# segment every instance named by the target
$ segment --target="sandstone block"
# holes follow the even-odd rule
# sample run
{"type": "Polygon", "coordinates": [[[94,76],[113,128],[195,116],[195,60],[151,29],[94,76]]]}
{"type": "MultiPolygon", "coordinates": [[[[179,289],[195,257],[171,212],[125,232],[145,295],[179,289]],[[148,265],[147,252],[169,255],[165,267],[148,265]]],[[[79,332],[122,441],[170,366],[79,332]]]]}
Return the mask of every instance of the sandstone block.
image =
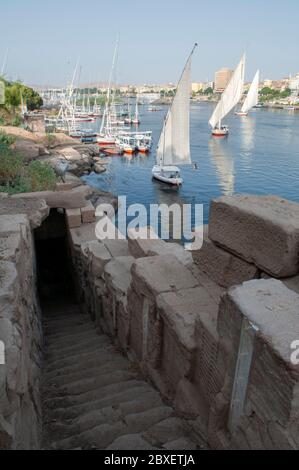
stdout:
{"type": "MultiPolygon", "coordinates": [[[[182,380],[187,379],[191,380],[193,376],[191,372],[195,357],[196,351],[199,347],[195,334],[196,324],[200,319],[206,330],[206,336],[212,329],[214,333],[217,316],[217,305],[206,290],[202,287],[197,287],[192,289],[181,290],[178,292],[169,292],[160,294],[157,298],[157,308],[163,322],[163,336],[162,341],[163,347],[160,365],[161,373],[166,376],[167,381],[171,384],[174,395],[177,390],[178,383],[182,380]]],[[[149,338],[152,332],[149,330],[149,338]]],[[[204,347],[200,347],[201,353],[204,347]]]]}
{"type": "Polygon", "coordinates": [[[197,286],[198,282],[187,268],[181,264],[175,256],[171,255],[164,255],[138,259],[132,264],[132,277],[135,288],[145,295],[156,297],[159,293],[191,288],[197,286]]]}
{"type": "Polygon", "coordinates": [[[16,199],[22,198],[23,199],[41,199],[45,200],[47,205],[51,208],[60,208],[69,209],[80,208],[85,207],[87,202],[86,199],[87,197],[92,195],[93,191],[92,188],[86,185],[82,185],[72,189],[68,191],[44,191],[38,192],[17,194],[10,197],[16,199]]]}
{"type": "Polygon", "coordinates": [[[299,205],[274,196],[225,196],[211,202],[209,229],[209,238],[216,243],[247,261],[254,264],[272,276],[278,278],[296,275],[299,271],[299,205]]]}
{"type": "Polygon", "coordinates": [[[184,247],[176,243],[167,242],[159,238],[151,227],[145,227],[140,229],[140,237],[144,237],[147,235],[148,239],[138,238],[129,231],[128,235],[129,237],[129,249],[131,253],[135,258],[139,258],[152,256],[163,255],[167,255],[167,254],[175,256],[183,265],[188,266],[192,265],[192,256],[190,252],[184,249],[184,247]]]}
{"type": "Polygon", "coordinates": [[[207,224],[204,228],[204,234],[203,245],[201,249],[197,251],[192,251],[193,260],[199,267],[203,271],[214,281],[222,287],[227,288],[241,284],[246,281],[259,277],[259,271],[255,265],[251,264],[236,256],[230,252],[223,249],[214,244],[208,237],[208,227],[207,224]]]}
{"type": "Polygon", "coordinates": [[[81,208],[82,223],[84,224],[87,223],[91,223],[95,221],[95,210],[91,202],[89,200],[85,207],[81,208]]]}
{"type": "Polygon", "coordinates": [[[79,208],[75,208],[77,209],[66,209],[66,215],[67,223],[69,228],[75,228],[80,226],[81,224],[81,212],[79,208]]]}
{"type": "Polygon", "coordinates": [[[76,248],[80,247],[83,243],[90,241],[95,241],[96,239],[95,231],[96,229],[96,223],[92,223],[90,224],[84,224],[79,227],[74,228],[69,230],[70,237],[71,241],[71,245],[76,248]]]}
{"type": "Polygon", "coordinates": [[[120,257],[126,257],[130,256],[130,254],[128,246],[128,240],[121,240],[115,239],[117,240],[109,239],[103,239],[102,242],[108,250],[113,258],[120,257]]]}
{"type": "Polygon", "coordinates": [[[117,332],[121,345],[125,348],[128,341],[130,319],[127,307],[127,294],[131,281],[131,274],[130,272],[134,257],[117,257],[105,265],[104,276],[106,288],[105,296],[103,298],[103,315],[107,330],[112,336],[117,332]]]}
{"type": "MultiPolygon", "coordinates": [[[[290,435],[289,431],[291,423],[299,419],[299,366],[292,363],[291,359],[293,342],[299,339],[299,295],[285,287],[283,283],[274,279],[249,281],[238,287],[231,289],[220,304],[218,327],[222,345],[222,352],[227,361],[223,365],[226,372],[222,391],[227,399],[231,399],[232,385],[237,376],[236,362],[241,342],[240,335],[241,327],[246,320],[246,331],[250,331],[254,338],[252,358],[250,364],[250,374],[248,379],[245,383],[246,396],[243,413],[249,416],[254,416],[262,423],[277,423],[290,435]]],[[[242,421],[239,426],[251,446],[253,439],[248,433],[255,425],[252,421],[248,432],[242,428],[242,421]]]]}
{"type": "Polygon", "coordinates": [[[82,244],[81,248],[82,252],[89,260],[91,268],[91,273],[94,278],[99,278],[103,275],[105,266],[111,259],[111,255],[110,254],[103,243],[102,243],[97,240],[93,240],[95,241],[90,241],[82,244]]]}
{"type": "MultiPolygon", "coordinates": [[[[0,200],[0,212],[1,216],[5,215],[5,214],[11,217],[13,216],[20,217],[20,214],[27,215],[30,222],[31,228],[34,229],[40,226],[45,218],[49,215],[49,210],[50,210],[45,201],[41,199],[37,200],[29,200],[20,198],[16,199],[9,197],[4,199],[0,200]]],[[[3,225],[3,230],[6,227],[3,225]]],[[[3,223],[6,221],[3,219],[3,223]]],[[[0,226],[2,225],[0,222],[0,226]]]]}

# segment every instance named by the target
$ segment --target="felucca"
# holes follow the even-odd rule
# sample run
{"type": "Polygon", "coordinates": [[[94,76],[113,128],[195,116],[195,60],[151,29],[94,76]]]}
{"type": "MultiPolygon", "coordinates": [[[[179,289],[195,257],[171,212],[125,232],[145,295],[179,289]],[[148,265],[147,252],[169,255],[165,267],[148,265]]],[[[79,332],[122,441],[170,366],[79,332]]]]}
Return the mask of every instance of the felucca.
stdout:
{"type": "Polygon", "coordinates": [[[190,86],[191,64],[192,56],[197,44],[195,44],[184,68],[178,84],[176,92],[164,122],[158,145],[156,156],[156,164],[152,170],[152,177],[162,182],[178,186],[182,184],[183,180],[180,176],[180,170],[176,165],[185,165],[191,163],[190,152],[190,86]]]}
{"type": "Polygon", "coordinates": [[[247,116],[250,110],[258,104],[259,99],[258,92],[259,86],[260,74],[259,69],[256,73],[254,78],[252,82],[246,98],[240,112],[235,113],[239,116],[247,116]]]}
{"type": "Polygon", "coordinates": [[[209,122],[212,128],[212,135],[218,137],[222,137],[228,135],[229,129],[226,125],[222,125],[223,120],[232,110],[239,102],[242,96],[243,92],[244,84],[245,62],[245,54],[244,54],[235,70],[229,83],[222,95],[221,98],[216,107],[209,122]]]}

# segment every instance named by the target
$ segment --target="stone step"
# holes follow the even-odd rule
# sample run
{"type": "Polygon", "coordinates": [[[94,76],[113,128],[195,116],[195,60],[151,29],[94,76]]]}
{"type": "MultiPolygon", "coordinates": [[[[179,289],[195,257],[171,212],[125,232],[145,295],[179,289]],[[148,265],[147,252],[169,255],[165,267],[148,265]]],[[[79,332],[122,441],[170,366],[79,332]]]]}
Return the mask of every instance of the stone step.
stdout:
{"type": "Polygon", "coordinates": [[[81,433],[77,435],[55,442],[52,447],[53,449],[62,450],[66,450],[78,447],[85,449],[104,449],[110,444],[118,437],[128,433],[127,427],[122,421],[118,421],[115,423],[106,423],[87,431],[81,433]]]}
{"type": "MultiPolygon", "coordinates": [[[[173,409],[163,406],[149,409],[149,410],[124,417],[118,412],[111,407],[100,411],[96,411],[90,414],[85,419],[81,419],[82,427],[87,427],[87,430],[81,430],[79,425],[74,425],[69,429],[70,435],[57,443],[55,447],[66,449],[70,446],[72,447],[84,443],[86,445],[93,446],[99,449],[103,449],[116,438],[112,439],[109,432],[117,430],[117,436],[128,434],[136,433],[142,430],[146,430],[155,424],[168,417],[173,413],[173,409]],[[104,436],[102,431],[109,433],[104,436]]],[[[66,431],[65,427],[62,432],[66,431]]]]}
{"type": "Polygon", "coordinates": [[[85,359],[94,357],[94,358],[98,357],[101,362],[101,353],[109,351],[112,355],[114,352],[114,346],[110,344],[99,345],[94,348],[94,350],[83,354],[75,354],[70,357],[65,359],[49,361],[46,368],[46,372],[50,372],[52,370],[58,370],[64,367],[73,365],[76,363],[80,364],[85,359]]]}
{"type": "Polygon", "coordinates": [[[102,333],[98,333],[95,329],[89,329],[91,330],[81,332],[80,334],[76,333],[77,334],[63,334],[58,338],[46,338],[45,343],[46,348],[51,348],[55,347],[60,348],[65,347],[72,346],[81,342],[86,342],[88,339],[97,337],[102,336],[102,333]]]}
{"type": "Polygon", "coordinates": [[[46,352],[45,357],[49,361],[62,358],[67,358],[76,354],[81,353],[88,352],[92,350],[96,347],[103,344],[103,338],[97,335],[93,337],[89,338],[89,340],[86,339],[82,342],[71,345],[67,345],[64,347],[58,347],[54,344],[50,347],[48,347],[46,352]]]}
{"type": "Polygon", "coordinates": [[[140,433],[138,434],[126,434],[115,439],[105,450],[120,450],[118,451],[127,450],[157,450],[159,449],[152,446],[144,439],[140,433]]]}
{"type": "Polygon", "coordinates": [[[160,447],[172,441],[186,437],[188,437],[183,421],[179,418],[175,417],[170,417],[154,425],[146,431],[142,433],[142,437],[146,439],[149,443],[155,447],[160,447]]]}
{"type": "Polygon", "coordinates": [[[74,393],[70,395],[63,391],[63,389],[55,396],[51,396],[47,397],[44,403],[52,408],[59,407],[68,408],[72,406],[77,405],[84,404],[84,402],[93,401],[97,400],[102,389],[109,385],[116,383],[120,386],[124,382],[135,379],[137,374],[127,371],[120,371],[120,374],[110,374],[109,376],[105,376],[105,381],[103,378],[103,382],[97,383],[93,386],[96,387],[86,391],[82,391],[82,393],[74,393]]]}
{"type": "Polygon", "coordinates": [[[113,361],[117,357],[117,354],[113,354],[109,351],[104,351],[99,355],[98,353],[96,357],[94,355],[90,355],[79,363],[70,366],[66,366],[50,370],[44,369],[44,376],[48,379],[52,379],[58,377],[64,376],[70,374],[79,372],[83,370],[87,370],[92,368],[99,367],[113,361]]]}
{"type": "Polygon", "coordinates": [[[67,409],[61,408],[51,409],[51,416],[56,419],[74,419],[79,416],[94,410],[104,408],[108,406],[117,406],[121,403],[128,401],[137,400],[141,395],[150,391],[151,387],[142,381],[133,380],[120,384],[114,384],[103,388],[98,394],[98,398],[80,405],[76,405],[72,406],[67,409]]]}
{"type": "Polygon", "coordinates": [[[94,330],[94,325],[91,323],[74,324],[70,326],[66,325],[62,323],[60,326],[56,326],[55,328],[50,327],[46,327],[44,328],[44,332],[46,337],[53,340],[53,339],[58,340],[62,337],[75,335],[79,333],[79,334],[85,332],[89,332],[94,330]]]}
{"type": "Polygon", "coordinates": [[[56,397],[64,397],[66,396],[71,399],[76,398],[81,395],[90,392],[99,390],[103,387],[110,384],[114,383],[118,383],[132,378],[136,378],[137,374],[132,372],[128,370],[113,370],[107,373],[103,374],[97,374],[95,377],[87,378],[80,380],[71,384],[68,384],[60,388],[53,388],[48,390],[48,396],[54,399],[54,401],[56,397]]]}
{"type": "Polygon", "coordinates": [[[71,420],[65,420],[65,423],[57,422],[51,423],[48,427],[51,433],[57,433],[62,437],[66,438],[90,429],[106,422],[112,422],[124,419],[127,413],[126,410],[135,411],[135,413],[140,413],[140,417],[142,418],[142,412],[164,406],[163,405],[159,396],[156,392],[150,390],[150,391],[143,393],[139,399],[120,404],[123,406],[115,406],[115,405],[93,410],[78,417],[78,418],[71,420]]]}
{"type": "Polygon", "coordinates": [[[52,377],[44,377],[44,386],[50,388],[53,386],[63,386],[67,384],[71,384],[80,380],[86,378],[94,377],[95,375],[107,372],[111,370],[117,370],[129,368],[127,360],[121,356],[114,356],[116,357],[110,358],[109,362],[99,366],[81,369],[79,371],[57,376],[53,375],[52,377]]]}

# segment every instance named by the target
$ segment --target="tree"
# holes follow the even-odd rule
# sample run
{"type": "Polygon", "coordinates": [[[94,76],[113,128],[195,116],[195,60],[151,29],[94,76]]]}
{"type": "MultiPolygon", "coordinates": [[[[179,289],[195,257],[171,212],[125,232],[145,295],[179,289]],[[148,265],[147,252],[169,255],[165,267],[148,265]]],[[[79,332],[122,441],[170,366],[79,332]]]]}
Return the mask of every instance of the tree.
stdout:
{"type": "Polygon", "coordinates": [[[208,87],[204,92],[205,95],[209,95],[213,94],[213,89],[210,87],[208,87]]]}
{"type": "Polygon", "coordinates": [[[23,99],[24,103],[26,103],[28,110],[39,109],[43,105],[43,101],[39,94],[31,88],[26,86],[19,82],[9,82],[3,79],[5,86],[5,108],[15,108],[21,106],[21,94],[23,99]]]}

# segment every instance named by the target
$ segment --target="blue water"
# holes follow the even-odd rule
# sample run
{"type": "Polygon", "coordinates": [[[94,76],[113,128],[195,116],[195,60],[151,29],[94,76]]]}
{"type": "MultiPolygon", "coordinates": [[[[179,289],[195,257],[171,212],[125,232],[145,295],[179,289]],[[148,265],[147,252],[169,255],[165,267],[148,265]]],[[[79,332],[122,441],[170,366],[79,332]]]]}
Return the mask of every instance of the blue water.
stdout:
{"type": "Polygon", "coordinates": [[[155,152],[164,116],[167,110],[166,106],[161,112],[148,112],[146,106],[141,112],[141,123],[140,130],[153,130],[153,151],[147,156],[140,154],[133,156],[111,157],[105,173],[98,175],[93,173],[83,179],[89,184],[117,195],[126,195],[128,204],[141,203],[147,207],[153,203],[204,204],[204,222],[208,222],[209,204],[211,199],[223,195],[230,195],[243,193],[262,194],[273,194],[299,202],[299,114],[291,111],[254,109],[246,119],[231,114],[224,122],[230,126],[230,133],[227,138],[221,139],[211,137],[208,122],[214,105],[210,103],[191,104],[191,160],[197,164],[197,170],[190,166],[182,167],[181,172],[184,182],[180,189],[170,188],[156,181],[152,181],[151,172],[155,157],[155,152]]]}

